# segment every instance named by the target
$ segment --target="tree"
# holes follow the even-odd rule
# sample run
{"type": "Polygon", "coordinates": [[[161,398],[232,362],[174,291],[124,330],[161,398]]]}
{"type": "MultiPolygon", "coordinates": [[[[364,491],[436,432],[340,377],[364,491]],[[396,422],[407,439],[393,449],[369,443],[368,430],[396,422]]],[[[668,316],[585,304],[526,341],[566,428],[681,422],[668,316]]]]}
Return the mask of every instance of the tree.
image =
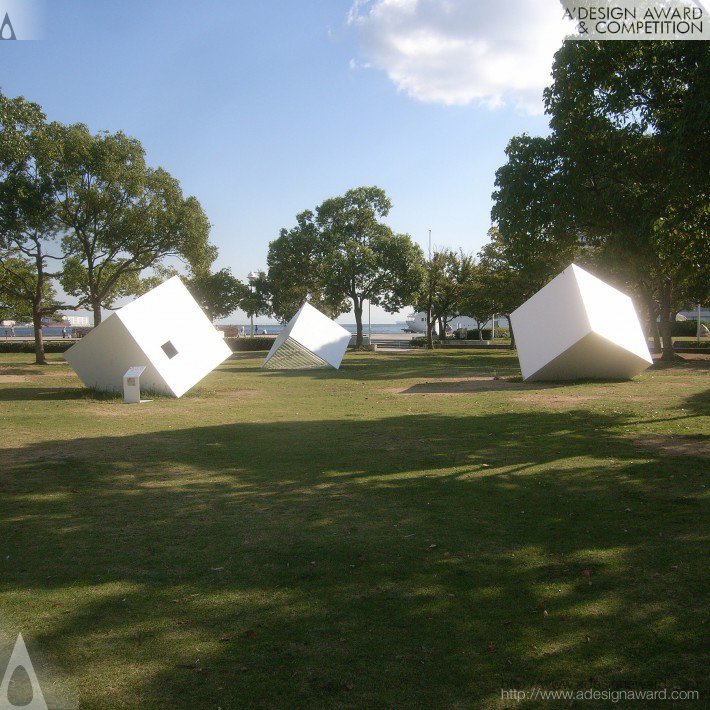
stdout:
{"type": "Polygon", "coordinates": [[[491,285],[484,268],[481,264],[475,264],[470,275],[465,284],[461,297],[461,313],[474,319],[477,325],[479,341],[483,339],[483,326],[499,312],[495,307],[498,303],[495,292],[490,289],[491,285]]]}
{"type": "Polygon", "coordinates": [[[415,304],[416,309],[430,311],[432,320],[438,323],[439,336],[444,339],[447,325],[457,316],[464,313],[464,296],[473,276],[475,265],[472,257],[462,252],[457,252],[450,249],[442,249],[434,252],[431,258],[424,264],[425,276],[422,288],[415,304]]]}
{"type": "Polygon", "coordinates": [[[111,308],[117,298],[139,292],[141,271],[161,264],[162,260],[171,256],[183,259],[196,274],[207,270],[216,256],[216,250],[208,241],[210,225],[198,201],[193,197],[184,198],[178,182],[161,168],[153,169],[146,166],[141,143],[121,133],[92,135],[84,124],[63,127],[61,135],[61,153],[54,165],[54,179],[63,187],[56,213],[63,233],[63,244],[68,253],[61,281],[66,292],[80,299],[80,304],[93,310],[95,326],[102,321],[102,307],[111,308]]]}
{"type": "Polygon", "coordinates": [[[471,310],[491,311],[503,315],[508,320],[510,331],[510,348],[515,349],[515,338],[509,314],[523,303],[534,291],[530,280],[525,271],[513,266],[506,255],[506,245],[500,232],[496,226],[489,230],[490,241],[481,250],[478,255],[478,282],[469,295],[473,302],[471,310]],[[492,300],[483,304],[477,303],[478,297],[485,294],[492,300]]]}
{"type": "Polygon", "coordinates": [[[203,273],[195,275],[187,281],[187,287],[210,319],[215,320],[225,318],[246,302],[249,296],[249,290],[247,286],[233,276],[229,268],[224,268],[213,273],[203,273]]]}
{"type": "Polygon", "coordinates": [[[16,257],[7,252],[0,250],[0,316],[3,320],[8,319],[20,321],[34,320],[35,312],[39,312],[40,319],[54,314],[63,306],[56,300],[54,288],[49,280],[43,280],[39,306],[36,306],[38,278],[35,263],[26,259],[16,257]]]}
{"type": "Polygon", "coordinates": [[[396,234],[380,220],[390,212],[391,204],[384,191],[376,187],[362,187],[348,191],[344,196],[326,199],[314,212],[307,210],[297,215],[297,225],[290,230],[282,229],[279,238],[270,243],[268,261],[269,268],[266,289],[270,291],[272,312],[282,321],[288,320],[306,299],[333,318],[346,311],[351,303],[357,326],[356,344],[362,347],[363,335],[362,315],[365,299],[393,313],[412,302],[421,287],[424,271],[423,253],[408,235],[396,234]]]}
{"type": "Polygon", "coordinates": [[[246,292],[241,301],[240,306],[249,318],[255,317],[261,315],[272,315],[272,310],[270,300],[269,282],[265,273],[263,271],[258,273],[256,278],[246,287],[246,292]]]}
{"type": "Polygon", "coordinates": [[[13,302],[19,309],[23,303],[32,318],[35,342],[35,357],[37,364],[46,364],[42,334],[42,318],[57,311],[62,306],[53,299],[52,281],[54,274],[48,267],[48,261],[61,259],[61,254],[52,253],[57,232],[55,213],[56,187],[47,168],[52,152],[57,125],[47,123],[39,106],[20,97],[10,100],[0,93],[0,292],[6,302],[13,302]]]}
{"type": "Polygon", "coordinates": [[[705,300],[708,296],[708,280],[700,276],[708,251],[708,200],[710,192],[710,54],[703,42],[652,41],[598,42],[566,42],[556,56],[553,68],[553,83],[544,95],[563,168],[565,209],[600,257],[620,263],[654,320],[660,318],[664,360],[674,358],[670,324],[676,310],[689,300],[705,300]]]}
{"type": "Polygon", "coordinates": [[[297,225],[290,230],[281,229],[280,236],[269,244],[267,285],[264,290],[268,291],[273,315],[282,323],[288,322],[306,300],[330,317],[335,318],[348,310],[347,300],[341,296],[329,301],[322,284],[326,275],[322,273],[321,247],[320,234],[313,211],[307,210],[297,215],[297,225]]]}
{"type": "Polygon", "coordinates": [[[361,347],[363,342],[363,326],[362,317],[364,301],[377,305],[392,313],[413,302],[421,287],[424,276],[424,260],[421,248],[413,243],[409,235],[396,233],[380,220],[389,214],[391,203],[382,189],[375,187],[360,187],[346,192],[343,196],[327,199],[316,210],[316,222],[319,228],[318,259],[322,290],[326,301],[333,304],[348,298],[351,302],[356,322],[356,347],[361,347]]]}

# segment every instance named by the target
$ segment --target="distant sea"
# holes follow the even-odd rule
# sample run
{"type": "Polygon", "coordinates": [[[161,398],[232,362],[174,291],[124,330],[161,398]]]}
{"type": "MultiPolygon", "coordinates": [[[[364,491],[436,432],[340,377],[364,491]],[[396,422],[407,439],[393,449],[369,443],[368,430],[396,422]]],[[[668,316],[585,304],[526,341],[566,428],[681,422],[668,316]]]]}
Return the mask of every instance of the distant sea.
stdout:
{"type": "MultiPolygon", "coordinates": [[[[14,331],[16,337],[32,337],[34,334],[33,328],[29,327],[21,327],[15,326],[14,331]]],[[[50,327],[43,327],[42,331],[43,336],[62,337],[62,328],[50,327]]],[[[5,338],[6,332],[11,330],[9,328],[0,327],[0,337],[5,338]]],[[[68,327],[68,331],[71,332],[71,327],[68,327]]]]}

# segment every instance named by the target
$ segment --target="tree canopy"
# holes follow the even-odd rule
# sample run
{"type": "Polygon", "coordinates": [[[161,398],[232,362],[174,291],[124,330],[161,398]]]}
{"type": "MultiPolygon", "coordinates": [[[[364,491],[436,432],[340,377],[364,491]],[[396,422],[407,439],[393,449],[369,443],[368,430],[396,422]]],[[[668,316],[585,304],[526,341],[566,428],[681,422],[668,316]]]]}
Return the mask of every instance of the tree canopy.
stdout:
{"type": "Polygon", "coordinates": [[[194,273],[205,272],[216,256],[216,249],[208,242],[210,225],[198,201],[193,197],[185,198],[177,181],[161,168],[154,169],[146,166],[143,149],[140,142],[121,133],[92,135],[85,126],[79,124],[61,128],[61,154],[53,165],[54,179],[64,187],[57,208],[57,215],[62,229],[64,247],[68,255],[61,281],[65,291],[79,299],[79,305],[93,309],[95,325],[101,321],[101,308],[112,308],[116,299],[139,292],[139,276],[144,270],[159,265],[165,257],[176,256],[187,262],[194,273]]]}
{"type": "Polygon", "coordinates": [[[677,308],[708,297],[708,280],[702,277],[704,259],[708,251],[708,194],[710,190],[709,150],[710,54],[702,42],[625,41],[621,42],[566,41],[555,57],[552,84],[544,94],[552,132],[547,138],[513,137],[506,152],[509,161],[497,171],[492,216],[500,231],[501,253],[513,272],[525,267],[532,281],[547,280],[579,255],[604,275],[629,287],[645,307],[652,326],[659,316],[664,338],[664,357],[673,357],[669,323],[677,308]]]}
{"type": "Polygon", "coordinates": [[[313,211],[300,213],[296,228],[281,231],[280,237],[270,244],[268,278],[274,312],[282,319],[296,310],[304,300],[309,300],[333,317],[352,307],[357,325],[357,346],[363,343],[363,307],[366,300],[392,313],[413,302],[422,282],[423,274],[423,253],[407,234],[397,234],[383,221],[392,205],[383,190],[376,187],[361,187],[347,191],[343,196],[327,199],[313,211]]]}

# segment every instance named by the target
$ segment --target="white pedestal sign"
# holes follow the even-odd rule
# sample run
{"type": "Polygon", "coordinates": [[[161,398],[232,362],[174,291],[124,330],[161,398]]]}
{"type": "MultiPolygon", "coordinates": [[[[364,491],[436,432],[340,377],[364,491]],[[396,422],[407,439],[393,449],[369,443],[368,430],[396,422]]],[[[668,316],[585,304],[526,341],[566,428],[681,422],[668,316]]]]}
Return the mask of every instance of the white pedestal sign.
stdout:
{"type": "Polygon", "coordinates": [[[146,366],[134,366],[127,370],[123,377],[123,403],[141,403],[140,392],[140,377],[146,368],[146,366]]]}

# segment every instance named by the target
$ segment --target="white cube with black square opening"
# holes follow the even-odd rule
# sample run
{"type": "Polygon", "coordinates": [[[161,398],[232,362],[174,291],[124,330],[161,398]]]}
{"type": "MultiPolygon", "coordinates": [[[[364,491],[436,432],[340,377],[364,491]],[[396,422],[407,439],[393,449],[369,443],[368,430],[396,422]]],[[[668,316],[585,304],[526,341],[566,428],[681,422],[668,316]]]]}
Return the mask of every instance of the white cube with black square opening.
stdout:
{"type": "Polygon", "coordinates": [[[268,369],[312,369],[333,367],[338,370],[351,338],[351,333],[306,302],[277,337],[261,367],[268,369]]]}
{"type": "Polygon", "coordinates": [[[653,363],[641,325],[630,297],[614,288],[573,263],[512,313],[510,317],[522,373],[524,380],[567,380],[591,378],[612,379],[628,379],[640,373],[653,363]]]}
{"type": "Polygon", "coordinates": [[[85,386],[96,390],[121,393],[125,372],[136,363],[145,363],[145,369],[139,378],[142,390],[180,397],[232,354],[221,334],[212,324],[179,278],[175,276],[112,314],[66,352],[64,356],[85,386]]]}

